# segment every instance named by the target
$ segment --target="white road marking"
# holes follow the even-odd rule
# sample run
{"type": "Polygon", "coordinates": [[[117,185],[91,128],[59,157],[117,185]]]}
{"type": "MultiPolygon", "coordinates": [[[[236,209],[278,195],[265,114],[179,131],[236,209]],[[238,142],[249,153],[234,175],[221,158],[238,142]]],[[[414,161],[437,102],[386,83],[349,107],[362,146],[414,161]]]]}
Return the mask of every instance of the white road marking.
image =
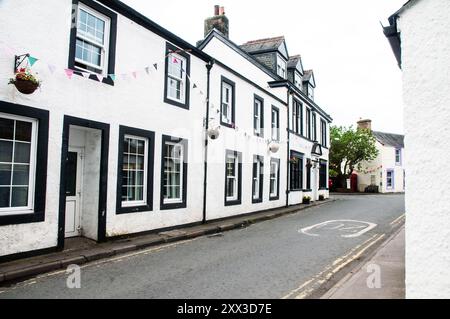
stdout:
{"type": "Polygon", "coordinates": [[[390,223],[391,227],[392,226],[395,224],[400,222],[400,220],[401,222],[404,217],[405,219],[405,214],[403,214],[397,218],[390,223]]]}
{"type": "Polygon", "coordinates": [[[299,232],[309,236],[317,237],[321,235],[314,233],[314,230],[325,229],[329,230],[346,231],[361,229],[360,231],[347,234],[341,234],[341,237],[348,238],[353,238],[358,237],[371,230],[377,226],[377,224],[369,222],[353,220],[330,220],[317,224],[300,229],[299,232]],[[337,223],[337,226],[332,224],[337,223]]]}

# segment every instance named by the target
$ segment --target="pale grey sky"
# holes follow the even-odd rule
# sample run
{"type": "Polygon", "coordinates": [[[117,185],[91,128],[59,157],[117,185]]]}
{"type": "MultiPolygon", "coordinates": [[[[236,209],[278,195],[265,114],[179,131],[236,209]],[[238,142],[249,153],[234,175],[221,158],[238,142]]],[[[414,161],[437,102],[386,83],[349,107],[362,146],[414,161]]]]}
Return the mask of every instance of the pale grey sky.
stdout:
{"type": "Polygon", "coordinates": [[[203,20],[213,14],[213,5],[218,4],[224,6],[226,14],[230,21],[230,39],[239,45],[249,40],[282,35],[286,36],[289,55],[301,54],[305,69],[314,69],[317,87],[315,94],[316,102],[333,117],[335,125],[353,125],[360,117],[373,119],[372,126],[374,130],[396,133],[403,133],[403,119],[401,89],[401,72],[398,68],[388,42],[383,34],[379,21],[387,24],[386,19],[406,2],[406,0],[283,0],[279,1],[259,0],[199,0],[195,1],[177,0],[162,1],[132,0],[122,0],[151,19],[192,44],[203,38],[203,20]]]}

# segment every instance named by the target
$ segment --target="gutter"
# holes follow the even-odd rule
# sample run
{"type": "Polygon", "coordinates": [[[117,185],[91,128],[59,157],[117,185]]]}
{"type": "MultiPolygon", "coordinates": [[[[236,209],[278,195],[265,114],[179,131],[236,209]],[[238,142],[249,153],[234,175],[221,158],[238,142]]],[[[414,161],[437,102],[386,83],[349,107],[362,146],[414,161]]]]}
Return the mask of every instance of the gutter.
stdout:
{"type": "Polygon", "coordinates": [[[287,92],[287,104],[288,102],[287,109],[287,126],[286,130],[287,134],[287,157],[286,184],[286,202],[285,206],[288,207],[289,205],[289,195],[290,193],[289,188],[289,184],[290,164],[290,132],[289,128],[290,118],[290,89],[288,89],[287,92]]]}
{"type": "Polygon", "coordinates": [[[208,160],[208,142],[209,144],[208,135],[209,124],[210,94],[210,73],[212,68],[214,64],[214,60],[212,60],[206,65],[207,71],[207,91],[206,110],[205,115],[206,113],[204,128],[205,126],[205,130],[204,151],[205,151],[204,158],[204,171],[203,194],[203,214],[202,223],[205,224],[207,220],[207,182],[208,160]]]}

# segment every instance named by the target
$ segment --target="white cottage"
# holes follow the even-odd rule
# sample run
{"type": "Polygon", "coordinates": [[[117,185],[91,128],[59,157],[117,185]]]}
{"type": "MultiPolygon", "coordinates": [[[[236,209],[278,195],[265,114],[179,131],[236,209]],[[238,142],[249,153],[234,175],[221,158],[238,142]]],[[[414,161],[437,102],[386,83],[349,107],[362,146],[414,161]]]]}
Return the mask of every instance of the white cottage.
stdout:
{"type": "Polygon", "coordinates": [[[388,133],[371,130],[371,120],[361,120],[357,122],[359,128],[370,130],[375,138],[375,145],[378,151],[378,156],[372,161],[362,163],[360,168],[354,171],[357,175],[358,192],[373,191],[375,189],[370,186],[377,186],[380,193],[400,193],[405,191],[405,168],[403,164],[404,150],[404,136],[399,134],[388,133]]]}
{"type": "Polygon", "coordinates": [[[66,238],[83,237],[100,242],[122,235],[155,231],[207,222],[211,220],[302,203],[303,195],[327,197],[329,126],[332,118],[313,101],[314,77],[302,69],[300,57],[293,63],[283,38],[278,47],[271,46],[266,52],[277,59],[271,68],[259,58],[260,53],[235,44],[228,37],[228,23],[223,8],[215,8],[214,16],[205,22],[205,39],[195,47],[117,0],[45,0],[37,2],[22,0],[0,1],[0,51],[0,148],[0,260],[64,249],[66,238]],[[32,94],[23,94],[7,81],[21,68],[28,68],[42,81],[41,88],[32,94]]]}
{"type": "Polygon", "coordinates": [[[449,75],[450,61],[450,0],[411,0],[389,18],[390,25],[383,29],[390,43],[403,73],[403,94],[407,153],[404,159],[407,172],[406,213],[406,298],[448,298],[450,294],[450,251],[448,247],[450,236],[450,193],[447,186],[450,179],[450,165],[448,159],[450,147],[450,129],[448,124],[450,117],[450,79],[449,75]]]}

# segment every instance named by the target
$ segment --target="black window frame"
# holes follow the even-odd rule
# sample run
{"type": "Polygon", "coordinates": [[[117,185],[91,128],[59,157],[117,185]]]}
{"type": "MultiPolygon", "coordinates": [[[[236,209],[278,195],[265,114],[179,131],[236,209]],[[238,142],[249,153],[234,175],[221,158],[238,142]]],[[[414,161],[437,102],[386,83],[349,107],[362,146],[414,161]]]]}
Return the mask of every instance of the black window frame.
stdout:
{"type": "Polygon", "coordinates": [[[252,169],[252,202],[253,204],[257,203],[261,203],[263,201],[264,189],[263,191],[264,181],[264,157],[259,155],[255,155],[253,156],[252,169]],[[253,196],[255,189],[253,181],[254,177],[255,179],[256,168],[256,164],[257,166],[259,162],[260,166],[259,183],[259,191],[258,198],[255,199],[253,196]]]}
{"type": "MultiPolygon", "coordinates": [[[[110,27],[108,61],[107,76],[103,78],[102,83],[108,84],[114,86],[114,81],[108,76],[115,73],[117,30],[117,14],[103,6],[91,0],[72,0],[72,6],[73,4],[71,26],[69,47],[68,68],[74,70],[74,74],[81,76],[83,76],[82,72],[86,72],[75,66],[76,41],[77,33],[78,6],[80,2],[86,6],[99,13],[110,18],[110,27]]],[[[99,82],[99,78],[94,73],[89,76],[89,79],[99,82]]]]}
{"type": "Polygon", "coordinates": [[[183,138],[175,137],[167,135],[162,135],[161,152],[161,164],[160,187],[160,210],[165,210],[187,208],[187,192],[188,170],[188,140],[183,138]],[[182,198],[181,202],[171,203],[164,203],[164,186],[163,182],[164,176],[164,152],[165,146],[167,142],[169,142],[183,145],[183,165],[182,194],[182,198]]]}
{"type": "Polygon", "coordinates": [[[295,134],[302,135],[303,135],[303,104],[298,100],[294,98],[293,100],[292,107],[292,130],[295,134]]]}
{"type": "Polygon", "coordinates": [[[303,189],[303,170],[304,154],[296,151],[295,151],[290,150],[290,161],[289,169],[290,183],[289,187],[290,191],[302,191],[303,189]],[[297,163],[293,162],[293,158],[297,158],[297,163]]]}
{"type": "Polygon", "coordinates": [[[272,141],[276,141],[279,142],[280,140],[280,113],[279,108],[273,105],[272,104],[271,111],[271,133],[270,131],[272,141]],[[276,119],[275,123],[276,127],[275,127],[277,134],[276,132],[277,138],[275,139],[273,138],[272,129],[273,131],[274,119],[274,112],[276,115],[276,119]]]}
{"type": "Polygon", "coordinates": [[[311,115],[311,130],[312,136],[311,134],[311,139],[316,142],[317,140],[317,116],[315,112],[312,112],[311,115]]]}
{"type": "Polygon", "coordinates": [[[119,128],[118,151],[117,181],[116,198],[116,214],[120,214],[135,213],[153,210],[153,192],[154,186],[153,182],[154,178],[154,159],[155,137],[155,132],[137,128],[120,125],[119,128]],[[122,206],[122,186],[123,176],[122,172],[123,166],[123,142],[126,135],[131,135],[148,139],[147,168],[147,188],[146,195],[147,199],[145,205],[135,206],[122,206]]]}
{"type": "Polygon", "coordinates": [[[328,168],[327,161],[324,160],[320,160],[319,173],[319,189],[322,190],[326,190],[328,189],[327,180],[327,172],[328,168]]]}
{"type": "Polygon", "coordinates": [[[242,202],[242,153],[237,151],[231,150],[226,150],[225,155],[224,170],[225,174],[224,175],[225,179],[224,186],[224,205],[227,206],[231,206],[240,205],[242,202]],[[237,192],[238,190],[237,199],[235,200],[227,200],[227,169],[226,162],[227,164],[227,159],[229,155],[232,155],[236,157],[238,161],[238,166],[237,179],[238,177],[237,186],[237,192]]]}
{"type": "Polygon", "coordinates": [[[0,226],[31,223],[40,222],[45,222],[46,197],[47,175],[48,151],[49,127],[49,112],[45,110],[7,102],[0,101],[0,113],[8,114],[30,118],[38,121],[38,132],[36,148],[36,158],[34,190],[34,206],[33,213],[9,215],[0,216],[0,226]]]}
{"type": "Polygon", "coordinates": [[[280,196],[280,159],[276,158],[271,158],[270,162],[269,177],[269,199],[270,201],[279,200],[280,196]],[[272,196],[270,192],[271,170],[272,163],[277,163],[277,187],[276,192],[277,190],[277,194],[276,196],[272,196]]]}
{"type": "Polygon", "coordinates": [[[227,127],[231,128],[235,128],[235,115],[236,87],[235,82],[229,79],[224,76],[221,76],[221,80],[220,87],[221,85],[220,92],[220,124],[227,127]],[[232,88],[232,98],[231,113],[232,111],[231,118],[232,122],[230,123],[223,122],[222,110],[223,92],[223,83],[225,83],[231,86],[232,88]]]}
{"type": "Polygon", "coordinates": [[[253,112],[253,131],[254,135],[260,137],[264,137],[264,98],[255,94],[254,93],[253,112]],[[256,101],[259,101],[260,103],[260,120],[259,120],[261,125],[259,134],[258,132],[257,134],[256,132],[257,127],[254,125],[256,124],[255,119],[256,101]]]}
{"type": "Polygon", "coordinates": [[[190,89],[191,91],[190,82],[190,66],[191,62],[190,55],[185,51],[166,41],[165,58],[164,85],[164,102],[168,104],[172,105],[188,110],[190,109],[190,89]],[[168,98],[168,64],[170,53],[175,53],[181,56],[186,59],[186,81],[185,98],[184,103],[179,102],[172,99],[168,98]]]}
{"type": "Polygon", "coordinates": [[[325,120],[323,119],[321,119],[321,139],[322,139],[321,143],[323,147],[327,147],[327,124],[325,120]]]}
{"type": "Polygon", "coordinates": [[[311,127],[311,117],[312,119],[311,113],[312,113],[311,109],[307,107],[306,110],[305,114],[306,128],[305,137],[310,140],[311,140],[311,134],[312,136],[311,127]]]}

